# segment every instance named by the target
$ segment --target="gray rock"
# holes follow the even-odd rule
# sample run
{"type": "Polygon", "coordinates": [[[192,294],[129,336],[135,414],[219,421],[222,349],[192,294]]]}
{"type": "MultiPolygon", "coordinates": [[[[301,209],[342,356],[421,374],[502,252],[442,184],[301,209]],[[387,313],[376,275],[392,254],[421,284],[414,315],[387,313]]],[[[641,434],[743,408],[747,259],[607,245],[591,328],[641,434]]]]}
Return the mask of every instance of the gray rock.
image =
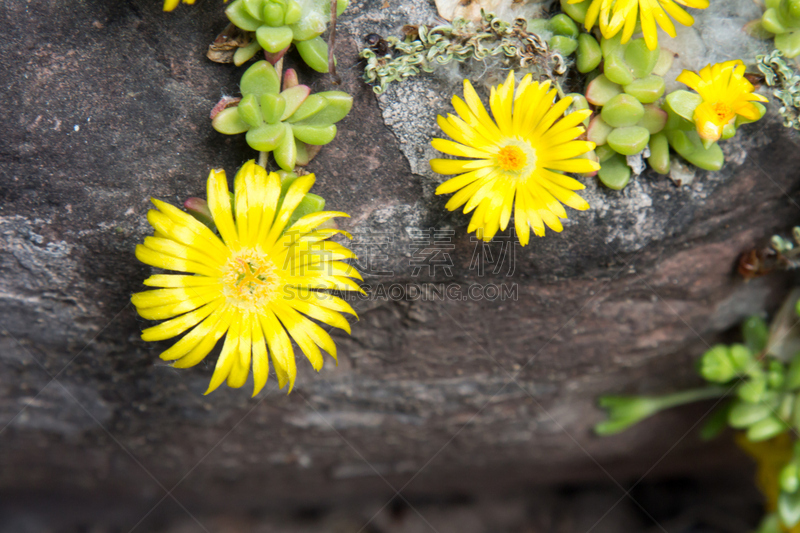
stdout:
{"type": "MultiPolygon", "coordinates": [[[[774,310],[792,279],[778,274],[746,283],[732,275],[739,252],[798,222],[797,138],[772,114],[725,145],[729,162],[719,174],[698,172],[690,185],[678,187],[668,178],[645,172],[621,193],[605,189],[592,179],[586,180],[591,211],[571,214],[564,231],[520,247],[502,238],[484,249],[466,231],[467,215],[446,212],[434,189],[443,179],[427,167],[436,114],[449,112],[449,96],[460,90],[446,77],[428,76],[396,86],[379,99],[361,81],[357,52],[366,33],[396,34],[403,23],[427,23],[433,7],[413,2],[356,1],[340,22],[338,54],[344,89],[355,96],[354,110],[339,126],[339,135],[310,166],[328,206],[352,214],[341,226],[357,235],[353,244],[374,296],[355,303],[361,315],[350,336],[338,333],[339,365],[329,360],[319,374],[302,360],[295,391],[286,397],[271,376],[267,391],[252,400],[246,388],[204,395],[214,359],[180,372],[157,359],[169,343],[144,344],[137,335],[146,324],[128,302],[150,270],[135,260],[132,250],[150,231],[145,219],[150,195],[178,204],[189,196],[203,196],[208,170],[224,166],[229,172],[254,155],[241,137],[226,137],[211,130],[207,114],[221,95],[235,93],[242,69],[207,62],[204,48],[225,25],[217,0],[206,0],[164,15],[157,0],[63,2],[10,0],[0,10],[6,23],[0,50],[6,75],[0,107],[7,124],[0,147],[0,496],[46,493],[125,503],[120,527],[129,531],[152,506],[208,512],[301,506],[369,497],[389,501],[398,489],[415,496],[522,491],[533,485],[717,472],[734,456],[728,445],[699,443],[693,431],[711,405],[664,414],[618,437],[599,439],[590,429],[602,416],[593,406],[598,393],[658,393],[698,384],[691,362],[749,313],[774,310]],[[433,237],[450,256],[446,266],[419,268],[420,246],[433,237]],[[489,298],[504,285],[508,299],[489,298]]],[[[330,79],[301,68],[301,77],[316,90],[334,88],[330,79]]]]}

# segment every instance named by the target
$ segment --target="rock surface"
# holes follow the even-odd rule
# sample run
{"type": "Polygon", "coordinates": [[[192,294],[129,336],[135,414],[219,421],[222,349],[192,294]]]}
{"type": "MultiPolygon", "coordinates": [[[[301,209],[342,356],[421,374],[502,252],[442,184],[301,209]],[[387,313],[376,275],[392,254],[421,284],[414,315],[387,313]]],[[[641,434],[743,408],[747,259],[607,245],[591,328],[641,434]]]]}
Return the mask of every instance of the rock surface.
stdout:
{"type": "MultiPolygon", "coordinates": [[[[444,498],[454,494],[515,493],[532,486],[582,482],[604,483],[621,496],[619,485],[650,476],[713,472],[742,459],[727,443],[703,444],[692,433],[712,405],[667,413],[617,437],[600,439],[590,429],[602,415],[592,405],[600,392],[663,392],[697,383],[690,362],[750,313],[774,309],[792,280],[780,274],[745,283],[732,275],[738,253],[798,223],[798,140],[771,114],[724,146],[730,163],[717,174],[697,173],[691,186],[676,187],[670,179],[645,173],[622,192],[609,191],[587,178],[588,212],[572,213],[563,233],[535,240],[524,249],[501,240],[484,249],[466,232],[467,216],[444,211],[445,200],[432,194],[440,179],[427,166],[436,113],[449,112],[452,76],[426,76],[394,87],[378,99],[360,80],[357,52],[366,33],[397,34],[402,23],[425,23],[435,12],[432,3],[356,0],[339,23],[338,59],[344,89],[355,96],[354,111],[339,124],[339,135],[309,167],[328,206],[352,214],[341,226],[357,235],[353,245],[373,297],[356,302],[360,317],[351,336],[337,335],[339,365],[328,360],[319,375],[302,361],[295,391],[286,397],[271,376],[267,391],[252,400],[247,390],[222,389],[203,397],[214,361],[180,372],[157,359],[168,343],[146,344],[137,336],[145,325],[128,302],[150,270],[135,260],[132,250],[150,230],[145,218],[150,195],[178,204],[189,196],[202,196],[210,168],[223,167],[230,173],[254,154],[240,137],[225,137],[211,130],[207,114],[222,94],[235,94],[242,69],[206,61],[204,48],[225,27],[218,0],[206,0],[164,15],[157,0],[51,2],[46,0],[11,0],[0,6],[5,32],[0,47],[6,74],[0,111],[8,120],[0,149],[0,498],[47,494],[131,504],[121,530],[129,531],[149,508],[202,510],[304,507],[362,498],[444,498]],[[433,237],[449,255],[449,268],[419,268],[420,249],[433,237]],[[430,295],[445,286],[445,298],[414,298],[416,287],[430,295]],[[493,298],[490,286],[508,290],[509,299],[493,298]]],[[[315,91],[333,88],[330,79],[301,69],[301,76],[315,91]]],[[[712,15],[727,23],[754,7],[741,0],[742,11],[718,10],[712,15]]],[[[717,36],[700,60],[727,59],[717,36]]],[[[700,14],[698,28],[712,25],[700,14]]]]}

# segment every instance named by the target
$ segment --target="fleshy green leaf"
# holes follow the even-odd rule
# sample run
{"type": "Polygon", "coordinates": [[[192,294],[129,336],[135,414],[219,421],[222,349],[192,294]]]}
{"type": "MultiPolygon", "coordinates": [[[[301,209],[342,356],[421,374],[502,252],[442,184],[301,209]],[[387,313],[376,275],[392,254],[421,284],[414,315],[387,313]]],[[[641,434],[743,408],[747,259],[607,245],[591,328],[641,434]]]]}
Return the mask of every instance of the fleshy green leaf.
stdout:
{"type": "Polygon", "coordinates": [[[601,182],[608,187],[614,190],[621,190],[628,184],[631,174],[631,170],[628,166],[624,157],[618,154],[603,162],[598,172],[598,176],[601,182]]]}
{"type": "Polygon", "coordinates": [[[263,124],[262,114],[258,102],[258,98],[253,94],[248,94],[243,97],[238,106],[239,114],[243,121],[245,122],[253,128],[257,128],[263,124]]]}
{"type": "Polygon", "coordinates": [[[625,93],[633,96],[639,101],[644,104],[649,104],[655,102],[664,94],[666,85],[664,79],[658,76],[650,75],[636,80],[624,87],[625,93]]]}
{"type": "Polygon", "coordinates": [[[610,147],[622,155],[634,155],[640,153],[647,145],[650,139],[650,135],[647,129],[640,126],[628,126],[630,127],[617,128],[608,135],[607,142],[610,147]]]}
{"type": "Polygon", "coordinates": [[[670,172],[671,160],[669,152],[669,146],[666,135],[662,133],[651,135],[649,146],[651,154],[647,159],[649,165],[659,174],[665,175],[670,172]]]}
{"type": "Polygon", "coordinates": [[[274,150],[273,155],[277,164],[283,169],[287,171],[291,171],[294,169],[296,162],[297,151],[295,139],[291,132],[291,126],[285,124],[281,124],[288,132],[283,137],[280,143],[274,150]]]}
{"type": "Polygon", "coordinates": [[[633,126],[639,122],[644,116],[644,106],[635,98],[627,94],[620,94],[608,101],[603,107],[601,114],[604,121],[611,126],[617,128],[633,126]]]}
{"type": "Polygon", "coordinates": [[[276,94],[279,92],[280,80],[274,68],[269,62],[263,60],[257,62],[248,68],[241,78],[240,85],[240,89],[243,95],[252,94],[259,96],[268,93],[272,93],[276,94]]]}
{"type": "Polygon", "coordinates": [[[291,135],[287,135],[287,126],[283,124],[279,123],[277,124],[266,124],[258,128],[248,131],[246,139],[249,146],[258,151],[272,151],[284,141],[287,136],[291,138],[291,135]]]}
{"type": "Polygon", "coordinates": [[[301,19],[302,15],[302,9],[296,0],[289,0],[287,3],[286,8],[284,24],[289,25],[295,24],[301,19]]]}
{"type": "Polygon", "coordinates": [[[644,39],[635,39],[627,44],[625,49],[624,56],[625,61],[631,69],[632,73],[635,78],[643,78],[650,75],[657,63],[660,55],[660,49],[650,50],[648,49],[644,39]]]}
{"type": "Polygon", "coordinates": [[[274,27],[263,25],[256,30],[256,36],[260,45],[268,52],[272,53],[276,53],[286,48],[292,43],[293,35],[292,30],[287,26],[274,27]]]}
{"type": "Polygon", "coordinates": [[[270,124],[276,124],[280,122],[287,103],[281,95],[271,93],[267,93],[261,96],[261,107],[264,120],[270,124]]]}
{"type": "Polygon", "coordinates": [[[243,0],[235,0],[225,11],[230,21],[239,28],[246,31],[255,31],[262,25],[261,21],[251,15],[248,11],[243,0]]]}
{"type": "Polygon", "coordinates": [[[235,106],[230,108],[224,109],[216,115],[212,122],[212,127],[217,131],[224,134],[230,135],[242,133],[250,129],[249,125],[241,119],[238,109],[235,106]]]}
{"type": "Polygon", "coordinates": [[[261,19],[263,13],[263,9],[265,0],[243,0],[244,5],[247,11],[253,18],[257,19],[261,19]]]}
{"type": "Polygon", "coordinates": [[[669,94],[666,98],[666,105],[679,116],[691,122],[694,120],[694,112],[696,108],[703,100],[699,94],[683,90],[677,90],[669,94]]]}
{"type": "Polygon", "coordinates": [[[242,65],[251,59],[262,49],[260,45],[257,40],[255,40],[246,46],[238,48],[237,49],[234,54],[234,63],[237,67],[242,65]]]}
{"type": "Polygon", "coordinates": [[[327,100],[318,94],[314,94],[306,97],[287,120],[291,123],[302,121],[321,111],[327,104],[327,100]]]}
{"type": "Polygon", "coordinates": [[[294,41],[298,52],[309,67],[318,72],[325,73],[329,72],[328,59],[328,47],[326,42],[320,37],[315,37],[311,39],[302,41],[294,41]]]}
{"type": "Polygon", "coordinates": [[[295,137],[305,143],[312,145],[324,145],[329,143],[335,138],[337,129],[335,125],[319,126],[309,125],[293,124],[292,129],[295,137]]]}
{"type": "Polygon", "coordinates": [[[622,87],[608,79],[605,75],[600,75],[589,83],[586,90],[586,99],[592,104],[598,106],[603,106],[613,98],[623,92],[622,87]]]}
{"type": "Polygon", "coordinates": [[[781,492],[778,498],[778,513],[782,523],[788,528],[794,527],[800,520],[800,491],[795,493],[781,492]]]}
{"type": "Polygon", "coordinates": [[[317,112],[302,120],[302,124],[317,125],[327,125],[336,123],[343,119],[351,110],[353,102],[353,97],[345,92],[339,91],[326,91],[315,94],[326,99],[327,105],[317,112]]]}
{"type": "Polygon", "coordinates": [[[581,33],[578,37],[577,64],[576,64],[578,71],[585,74],[596,69],[602,60],[602,52],[599,44],[595,38],[589,33],[581,33]]]}
{"type": "MultiPolygon", "coordinates": [[[[309,87],[305,85],[296,85],[285,90],[280,94],[286,103],[285,108],[281,115],[281,120],[286,120],[294,114],[306,100],[309,96],[311,91],[309,87]]],[[[315,96],[316,100],[322,97],[315,96]]]]}

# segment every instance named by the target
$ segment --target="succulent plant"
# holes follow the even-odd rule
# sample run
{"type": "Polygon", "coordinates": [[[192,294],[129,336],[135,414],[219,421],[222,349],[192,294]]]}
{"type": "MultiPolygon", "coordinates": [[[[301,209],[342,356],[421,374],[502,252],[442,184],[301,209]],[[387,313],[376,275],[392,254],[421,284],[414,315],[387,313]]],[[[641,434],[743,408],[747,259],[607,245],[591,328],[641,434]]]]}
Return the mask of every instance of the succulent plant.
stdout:
{"type": "Polygon", "coordinates": [[[793,58],[800,55],[800,0],[766,0],[765,5],[766,9],[760,21],[755,21],[747,26],[748,33],[768,37],[774,35],[775,47],[782,52],[786,57],[793,58]],[[766,35],[761,34],[766,31],[766,35]]]}
{"type": "MultiPolygon", "coordinates": [[[[238,49],[234,57],[234,62],[239,66],[254,56],[260,49],[264,49],[273,63],[280,59],[291,44],[295,45],[299,53],[308,66],[319,72],[328,72],[328,45],[320,36],[326,29],[330,14],[330,0],[235,0],[226,10],[227,16],[234,25],[243,30],[254,32],[256,39],[245,47],[238,49]]],[[[348,0],[337,0],[337,15],[341,14],[348,5],[348,0]]]]}
{"type": "Polygon", "coordinates": [[[551,35],[547,41],[548,47],[566,57],[574,53],[578,47],[578,39],[580,31],[576,23],[568,16],[562,13],[554,16],[549,19],[539,19],[529,20],[527,26],[527,31],[542,36],[551,35]]]}
{"type": "Polygon", "coordinates": [[[253,149],[264,152],[273,152],[274,159],[283,170],[292,171],[296,165],[306,165],[315,154],[319,147],[333,141],[337,131],[335,124],[348,114],[352,106],[352,96],[342,91],[329,91],[312,94],[308,86],[298,84],[296,74],[292,69],[286,70],[282,92],[278,74],[268,61],[260,61],[249,67],[242,77],[240,87],[243,96],[237,106],[224,109],[213,118],[212,125],[218,132],[231,135],[247,132],[246,141],[253,149]]]}
{"type": "MultiPolygon", "coordinates": [[[[694,120],[695,108],[704,101],[701,96],[693,92],[678,89],[667,96],[663,108],[667,114],[668,119],[664,129],[664,133],[671,147],[687,161],[700,168],[711,171],[719,170],[724,163],[724,155],[717,142],[703,141],[697,133],[694,120]]],[[[753,121],[737,115],[735,119],[723,127],[721,140],[729,139],[735,135],[739,126],[753,121]]],[[[754,102],[762,117],[767,109],[758,102],[754,102]]]]}
{"type": "Polygon", "coordinates": [[[590,34],[581,34],[578,39],[578,66],[588,73],[603,60],[603,73],[594,78],[587,86],[586,95],[588,102],[599,109],[587,128],[587,138],[598,146],[596,152],[602,167],[597,175],[605,185],[613,189],[623,189],[630,179],[631,171],[627,164],[626,157],[649,153],[648,161],[658,172],[665,173],[669,170],[668,148],[664,144],[666,139],[661,134],[667,122],[667,113],[657,104],[665,91],[665,83],[662,77],[669,69],[675,54],[661,49],[649,50],[644,39],[636,39],[622,45],[620,35],[610,39],[602,39],[600,44],[590,34]]]}

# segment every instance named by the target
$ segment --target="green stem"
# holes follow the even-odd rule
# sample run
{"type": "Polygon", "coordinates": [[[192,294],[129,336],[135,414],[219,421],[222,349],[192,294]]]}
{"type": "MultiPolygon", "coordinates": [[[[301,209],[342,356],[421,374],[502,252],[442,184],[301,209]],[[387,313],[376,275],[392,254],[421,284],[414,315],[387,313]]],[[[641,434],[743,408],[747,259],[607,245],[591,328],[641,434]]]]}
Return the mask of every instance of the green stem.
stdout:
{"type": "Polygon", "coordinates": [[[724,397],[730,392],[730,388],[712,386],[697,389],[693,389],[679,392],[659,397],[653,398],[653,400],[657,401],[661,410],[673,407],[707,399],[724,397]]]}

